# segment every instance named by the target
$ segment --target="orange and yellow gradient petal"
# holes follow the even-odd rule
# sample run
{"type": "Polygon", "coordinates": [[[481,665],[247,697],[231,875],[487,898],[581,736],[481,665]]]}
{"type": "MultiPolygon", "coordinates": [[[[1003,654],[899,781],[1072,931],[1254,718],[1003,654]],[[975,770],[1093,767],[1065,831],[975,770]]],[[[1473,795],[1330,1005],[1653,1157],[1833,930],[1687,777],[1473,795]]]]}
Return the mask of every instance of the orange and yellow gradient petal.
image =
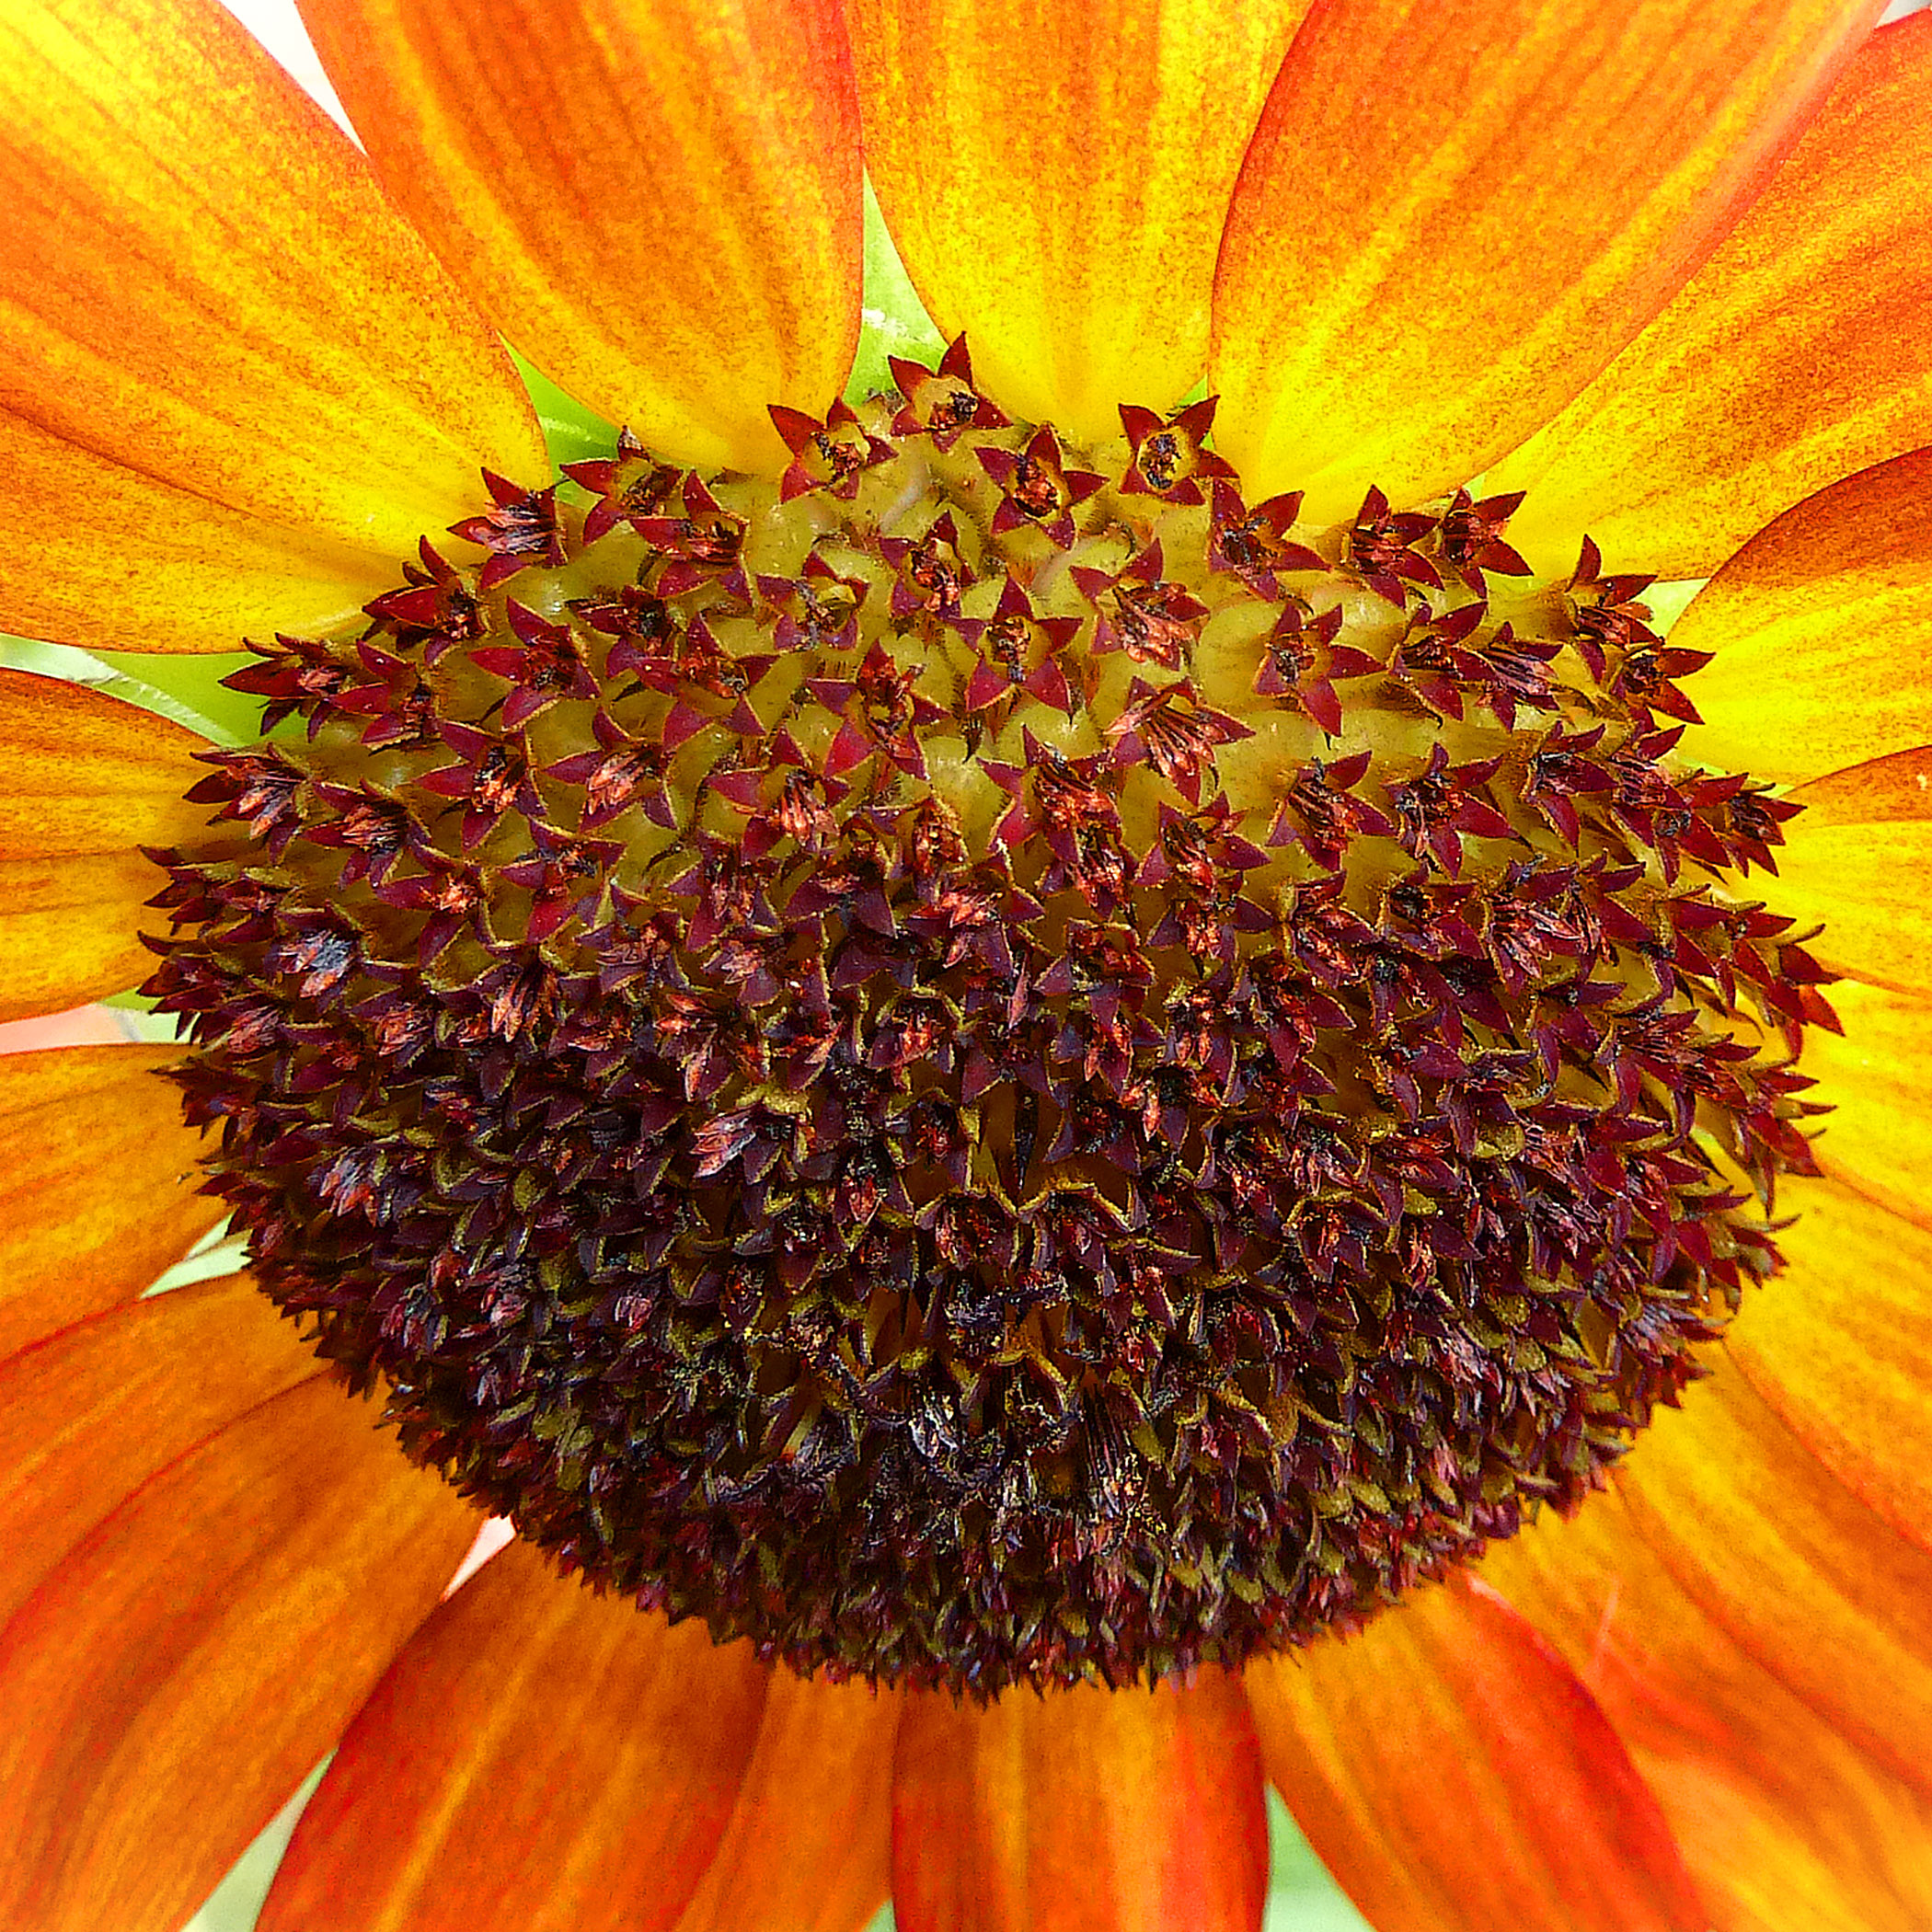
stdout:
{"type": "Polygon", "coordinates": [[[1450,1925],[1551,1932],[1698,1932],[1708,1922],[1666,1819],[1610,1723],[1567,1662],[1493,1591],[1464,1578],[1386,1612],[1358,1636],[1250,1666],[1246,1674],[1270,1773],[1322,1857],[1379,1932],[1427,1932],[1450,1925]]]}
{"type": "Polygon", "coordinates": [[[1665,305],[1766,178],[1879,10],[1862,0],[1792,0],[1747,10],[1667,0],[1592,9],[1517,0],[1328,0],[1312,11],[1278,77],[1242,167],[1215,275],[1211,385],[1223,396],[1220,443],[1254,498],[1299,488],[1317,522],[1352,512],[1372,483],[1404,503],[1463,484],[1549,418],[1665,305]]]}
{"type": "Polygon", "coordinates": [[[1219,0],[1128,0],[1103,7],[1066,6],[1049,0],[854,0],[852,14],[869,173],[901,256],[926,309],[947,336],[968,332],[976,379],[1002,408],[1095,442],[1118,436],[1122,402],[1167,410],[1207,369],[1209,297],[1216,249],[1236,174],[1271,78],[1308,0],[1268,0],[1230,8],[1219,0]]]}
{"type": "Polygon", "coordinates": [[[1926,182],[1932,170],[1932,13],[1900,18],[1865,40],[1783,169],[1672,305],[1577,399],[1489,475],[1489,488],[1531,492],[1511,537],[1533,559],[1568,565],[1581,526],[1626,568],[1686,579],[1714,572],[1762,523],[1848,474],[1926,443],[1932,417],[1932,362],[1925,351],[1925,293],[1932,282],[1932,225],[1924,219],[1926,182]]]}
{"type": "Polygon", "coordinates": [[[765,410],[778,403],[821,417],[842,390],[858,337],[862,225],[857,109],[840,0],[481,0],[458,10],[436,0],[304,0],[303,11],[328,69],[391,195],[512,341],[581,403],[631,427],[651,448],[682,464],[777,472],[788,458],[765,410]]]}

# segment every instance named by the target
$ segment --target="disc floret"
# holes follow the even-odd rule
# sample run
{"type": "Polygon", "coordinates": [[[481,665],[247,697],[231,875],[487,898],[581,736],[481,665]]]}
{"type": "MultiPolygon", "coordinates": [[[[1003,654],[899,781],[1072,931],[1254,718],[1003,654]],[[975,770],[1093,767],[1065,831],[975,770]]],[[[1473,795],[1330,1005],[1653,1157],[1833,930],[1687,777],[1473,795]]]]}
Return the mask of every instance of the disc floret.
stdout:
{"type": "Polygon", "coordinates": [[[799,1664],[965,1688],[1154,1674],[1291,1644],[1356,1620],[1548,1505],[1580,1502],[1777,1258],[1762,1218],[1777,1170],[1807,1167],[1798,1033],[1830,1018],[1816,962],[1745,887],[1792,808],[1743,780],[1678,762],[1691,661],[1650,629],[1642,579],[1605,575],[1592,546],[1567,581],[1537,582],[1505,537],[1515,498],[1394,509],[1377,491],[1340,528],[1305,527],[1293,495],[1252,504],[1210,444],[1213,407],[1123,411],[1119,441],[1081,450],[980,396],[961,342],[936,372],[894,363],[900,394],[817,419],[774,411],[793,459],[778,481],[684,472],[631,439],[535,493],[489,478],[492,506],[422,555],[350,639],[277,638],[236,681],[293,730],[210,759],[211,833],[168,858],[176,936],[150,990],[193,1023],[189,1111],[222,1128],[209,1179],[250,1230],[260,1281],[357,1386],[382,1386],[404,1444],[586,1576],[799,1664]]]}

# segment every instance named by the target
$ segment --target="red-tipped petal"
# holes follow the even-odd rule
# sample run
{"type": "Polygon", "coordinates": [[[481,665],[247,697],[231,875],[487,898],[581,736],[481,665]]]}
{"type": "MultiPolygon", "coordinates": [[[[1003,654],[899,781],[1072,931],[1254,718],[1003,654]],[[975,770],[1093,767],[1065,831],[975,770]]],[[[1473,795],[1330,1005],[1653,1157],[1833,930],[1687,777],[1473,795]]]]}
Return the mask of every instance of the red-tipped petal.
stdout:
{"type": "Polygon", "coordinates": [[[1932,1801],[1884,1772],[1756,1662],[1677,1586],[1640,1537],[1614,1493],[1593,1500],[1572,1522],[1549,1514],[1490,1553],[1481,1571],[1560,1649],[1607,1713],[1664,1809],[1718,1932],[1919,1932],[1932,1918],[1932,1801]]]}
{"type": "MultiPolygon", "coordinates": [[[[0,333],[0,391],[24,429],[0,438],[9,455],[33,428],[79,453],[75,466],[0,464],[1,505],[16,544],[72,517],[102,552],[90,586],[64,540],[52,545],[63,582],[48,615],[91,593],[137,647],[145,609],[142,558],[183,493],[262,522],[304,577],[325,578],[345,550],[408,555],[422,529],[441,527],[473,500],[478,462],[538,477],[546,460],[535,417],[501,347],[384,197],[365,160],[227,11],[197,0],[53,0],[8,9],[0,24],[0,144],[9,197],[0,251],[8,293],[8,325],[0,333]],[[85,493],[104,466],[118,523],[104,522],[85,493]]],[[[30,570],[10,571],[0,615],[17,624],[48,602],[30,570]]],[[[219,516],[190,515],[191,540],[220,570],[219,516]]],[[[245,577],[264,575],[260,539],[241,546],[245,577]]],[[[74,625],[47,625],[55,635],[77,636],[91,614],[76,603],[74,625]]],[[[162,527],[153,545],[178,562],[179,542],[162,527]]],[[[171,577],[165,601],[186,589],[171,577]]]]}
{"type": "MultiPolygon", "coordinates": [[[[1685,1392],[1683,1409],[1660,1415],[1617,1478],[1633,1522],[1679,1585],[1748,1653],[1891,1773],[1932,1790],[1926,1742],[1932,1734],[1932,1551],[1907,1541],[1818,1461],[1742,1374],[1723,1372],[1685,1392]]],[[[1763,1290],[1767,1294],[1803,1293],[1801,1277],[1763,1290]]]]}
{"type": "Polygon", "coordinates": [[[757,1738],[730,1819],[700,1886],[676,1924],[681,1932],[860,1932],[889,1896],[891,1771],[900,1703],[898,1694],[857,1681],[844,1685],[802,1680],[781,1669],[772,1674],[757,1738]]]}
{"type": "MultiPolygon", "coordinates": [[[[1932,1366],[1925,1344],[1932,1327],[1932,1228],[1880,1207],[1856,1191],[1854,1180],[1788,1181],[1780,1191],[1779,1209],[1800,1218],[1777,1237],[1789,1272],[1756,1296],[1733,1326],[1728,1348],[1753,1389],[1807,1448],[1899,1535],[1932,1551],[1932,1461],[1925,1455],[1926,1416],[1932,1408],[1932,1366]]],[[[1899,1130],[1902,1138],[1924,1141],[1926,1117],[1922,1110],[1899,1130]]]]}
{"type": "Polygon", "coordinates": [[[24,1603],[58,1561],[151,1476],[202,1439],[263,1401],[324,1372],[312,1353],[247,1275],[230,1275],[111,1309],[63,1329],[0,1364],[0,1535],[7,1553],[0,1572],[0,1626],[24,1603]]]}

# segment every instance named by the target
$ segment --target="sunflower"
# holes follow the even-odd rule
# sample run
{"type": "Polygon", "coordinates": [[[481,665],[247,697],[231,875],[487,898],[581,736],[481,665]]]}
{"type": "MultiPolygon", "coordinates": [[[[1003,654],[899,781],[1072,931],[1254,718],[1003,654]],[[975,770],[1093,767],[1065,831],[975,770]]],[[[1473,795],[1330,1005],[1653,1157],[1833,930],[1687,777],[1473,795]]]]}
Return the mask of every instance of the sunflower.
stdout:
{"type": "Polygon", "coordinates": [[[265,1927],[860,1927],[889,1896],[903,1927],[1259,1926],[1271,1783],[1375,1927],[1912,1928],[1932,1917],[1932,1501],[1924,1351],[1932,721],[1932,386],[1920,312],[1932,275],[1932,22],[1862,4],[1120,0],[1103,10],[1005,0],[306,0],[303,12],[363,146],[348,143],[213,0],[27,0],[0,21],[9,193],[0,401],[7,627],[80,650],[236,653],[258,734],[225,744],[75,682],[0,673],[0,1018],[29,1022],[0,1062],[5,1601],[0,1606],[0,1924],[174,1932],[310,1769],[328,1757],[264,1910],[265,1927]],[[924,360],[862,308],[868,190],[941,339],[924,360]],[[141,983],[181,1041],[103,1041],[74,1008],[141,983]],[[247,1271],[145,1293],[225,1214],[247,1239],[247,1271]]]}

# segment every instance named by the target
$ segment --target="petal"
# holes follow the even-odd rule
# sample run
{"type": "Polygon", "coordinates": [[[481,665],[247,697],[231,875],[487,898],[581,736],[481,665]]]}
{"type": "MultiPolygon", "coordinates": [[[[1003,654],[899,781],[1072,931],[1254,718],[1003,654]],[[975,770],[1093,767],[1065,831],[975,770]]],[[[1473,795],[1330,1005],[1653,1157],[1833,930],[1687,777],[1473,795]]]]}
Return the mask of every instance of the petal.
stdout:
{"type": "Polygon", "coordinates": [[[1932,1918],[1932,1802],[1877,1767],[1754,1661],[1685,1595],[1634,1530],[1616,1494],[1595,1498],[1570,1523],[1548,1514],[1488,1556],[1481,1571],[1560,1649],[1597,1699],[1662,1806],[1719,1932],[1919,1932],[1932,1918]]]}
{"type": "Polygon", "coordinates": [[[134,1037],[128,1023],[132,1016],[98,1003],[68,1009],[64,1012],[0,1024],[0,1056],[59,1046],[87,1044],[124,1044],[134,1037]]]}
{"type": "Polygon", "coordinates": [[[842,389],[858,334],[862,230],[857,118],[840,0],[480,0],[456,10],[436,0],[303,0],[303,13],[330,76],[394,198],[514,342],[562,387],[678,463],[777,470],[788,458],[765,410],[778,402],[821,416],[842,389]]]}
{"type": "Polygon", "coordinates": [[[674,1923],[725,1827],[755,1742],[767,1674],[743,1644],[716,1649],[699,1622],[676,1626],[556,1574],[540,1554],[521,1541],[511,1545],[443,1604],[397,1658],[351,1728],[299,1825],[259,1923],[260,1932],[652,1932],[674,1923]]]}
{"type": "Polygon", "coordinates": [[[1190,1687],[1109,1691],[1087,1685],[1038,1696],[1020,1689],[983,1708],[937,1694],[909,1695],[902,1716],[893,1776],[893,1913],[902,1932],[997,1932],[1049,1925],[1058,1932],[1121,1932],[1170,1925],[1199,1932],[1260,1927],[1267,1886],[1267,1842],[1260,1759],[1251,1717],[1236,1679],[1211,1667],[1190,1687]]]}
{"type": "Polygon", "coordinates": [[[10,1832],[0,1847],[0,1922],[46,1932],[175,1932],[311,1765],[328,1750],[401,1643],[427,1612],[475,1530],[476,1512],[437,1478],[415,1467],[328,1379],[316,1379],[275,1397],[181,1457],[128,1500],[58,1567],[0,1634],[0,1786],[7,1791],[10,1832]]]}
{"type": "Polygon", "coordinates": [[[139,984],[152,970],[153,957],[136,937],[136,923],[146,920],[145,904],[164,881],[153,862],[132,851],[46,858],[0,859],[0,1021],[59,1011],[139,984]]]}
{"type": "Polygon", "coordinates": [[[1215,277],[1211,385],[1221,390],[1220,447],[1243,473],[1250,498],[1303,488],[1317,519],[1352,512],[1372,483],[1406,503],[1467,480],[1570,400],[1668,301],[1762,182],[1879,9],[1841,0],[1714,6],[1694,0],[1631,0],[1614,7],[1524,0],[1338,0],[1312,14],[1282,67],[1241,169],[1215,277]]]}
{"type": "MultiPolygon", "coordinates": [[[[1728,1351],[1755,1391],[1805,1447],[1901,1535],[1932,1551],[1932,1464],[1926,1455],[1926,1417],[1932,1410],[1932,1366],[1925,1344],[1932,1327],[1932,1234],[1924,1224],[1889,1212],[1838,1183],[1788,1181],[1780,1194],[1779,1210],[1800,1217],[1777,1236],[1788,1271],[1753,1298],[1731,1328],[1728,1351]]],[[[1918,1134],[1925,1132],[1923,1112],[1913,1124],[1918,1134]]]]}
{"type": "MultiPolygon", "coordinates": [[[[1807,927],[1822,924],[1824,930],[1809,947],[1824,964],[1870,983],[1900,990],[1932,993],[1932,898],[1925,883],[1932,875],[1932,817],[1876,816],[1834,822],[1821,811],[1799,817],[1787,827],[1787,845],[1778,850],[1778,879],[1774,891],[1776,910],[1807,927]]],[[[1897,811],[1907,798],[1894,787],[1868,811],[1897,811]]]]}
{"type": "Polygon", "coordinates": [[[1355,1637],[1248,1666],[1246,1676],[1269,1771],[1317,1853],[1379,1932],[1425,1932],[1450,1926],[1514,1932],[1700,1932],[1708,1924],[1663,1814],[1607,1719],[1568,1663],[1491,1590],[1462,1580],[1447,1588],[1424,1588],[1355,1637]]]}
{"type": "Polygon", "coordinates": [[[1694,599],[1672,630],[1671,645],[1716,654],[1695,679],[1695,698],[1705,723],[1688,735],[1685,751],[1702,761],[1788,784],[1932,741],[1932,446],[1860,472],[1796,505],[1757,534],[1694,599]]]}
{"type": "Polygon", "coordinates": [[[1813,1149],[1826,1174],[1898,1215],[1932,1222],[1932,1000],[1845,981],[1829,987],[1828,997],[1846,1029],[1842,1037],[1816,1027],[1806,1030],[1800,1070],[1820,1084],[1806,1098],[1824,1102],[1834,1110],[1819,1122],[1813,1149]]]}
{"type": "Polygon", "coordinates": [[[857,0],[852,15],[870,177],[900,254],[928,312],[948,336],[968,331],[976,381],[1003,407],[1029,420],[1048,418],[1084,441],[1118,437],[1121,402],[1168,408],[1205,373],[1214,254],[1236,171],[1269,86],[1309,0],[1271,0],[1230,8],[1223,0],[1133,0],[1101,8],[1070,8],[1041,0],[857,0]]]}
{"type": "Polygon", "coordinates": [[[1792,504],[1856,470],[1925,443],[1932,380],[1923,321],[1924,293],[1932,275],[1932,227],[1923,220],[1926,181],[1932,175],[1932,18],[1914,15],[1879,30],[1859,50],[1824,109],[1767,190],[1660,318],[1535,441],[1489,474],[1486,488],[1531,491],[1511,529],[1511,543],[1566,565],[1587,527],[1615,568],[1683,578],[1710,574],[1755,530],[1792,504]]]}
{"type": "Polygon", "coordinates": [[[1894,823],[1932,817],[1932,746],[1916,746],[1908,750],[1894,751],[1848,768],[1833,770],[1805,782],[1790,793],[1791,799],[1804,807],[1800,836],[1808,836],[1825,828],[1894,823]]]}
{"type": "MultiPolygon", "coordinates": [[[[1905,1540],[1816,1460],[1742,1374],[1721,1370],[1685,1394],[1683,1409],[1659,1415],[1619,1474],[1618,1486],[1633,1522],[1681,1588],[1742,1649],[1842,1733],[1896,1776],[1932,1792],[1926,1742],[1932,1734],[1932,1553],[1905,1540]]],[[[1795,1279],[1762,1293],[1798,1292],[1803,1284],[1795,1279]]]]}
{"type": "Polygon", "coordinates": [[[182,802],[182,793],[206,774],[193,760],[206,741],[167,719],[63,680],[0,668],[0,859],[129,851],[144,845],[168,845],[190,835],[207,824],[207,811],[182,802]]]}
{"type": "Polygon", "coordinates": [[[180,1058],[176,1047],[127,1045],[56,1048],[0,1057],[0,1355],[68,1323],[141,1294],[222,1216],[220,1202],[196,1192],[199,1133],[182,1124],[178,1090],[155,1072],[180,1058]]]}
{"type": "Polygon", "coordinates": [[[324,1370],[247,1274],[203,1282],[109,1310],[62,1330],[0,1364],[0,1533],[8,1555],[0,1573],[0,1627],[4,1625],[66,1554],[156,1471],[260,1403],[324,1370]]]}
{"type": "MultiPolygon", "coordinates": [[[[538,482],[547,468],[539,430],[506,354],[384,197],[365,160],[228,12],[206,0],[47,0],[0,17],[0,149],[8,186],[8,221],[0,232],[0,397],[15,414],[80,451],[168,488],[146,495],[148,517],[164,515],[179,490],[275,524],[279,537],[411,556],[418,537],[475,507],[478,463],[538,482]]],[[[15,532],[36,529],[63,473],[57,466],[6,508],[15,532]]]]}
{"type": "Polygon", "coordinates": [[[889,1893],[891,1775],[900,1696],[857,1682],[838,1685],[777,1670],[771,1678],[758,1735],[731,1816],[698,1890],[676,1923],[676,1932],[861,1932],[889,1893]]]}
{"type": "Polygon", "coordinates": [[[90,649],[150,650],[175,653],[233,651],[245,635],[278,631],[316,636],[346,623],[397,580],[395,568],[376,553],[293,533],[75,443],[0,405],[0,529],[31,532],[34,567],[0,577],[0,621],[15,633],[90,649]],[[58,490],[61,514],[47,516],[49,493],[58,490]]]}

